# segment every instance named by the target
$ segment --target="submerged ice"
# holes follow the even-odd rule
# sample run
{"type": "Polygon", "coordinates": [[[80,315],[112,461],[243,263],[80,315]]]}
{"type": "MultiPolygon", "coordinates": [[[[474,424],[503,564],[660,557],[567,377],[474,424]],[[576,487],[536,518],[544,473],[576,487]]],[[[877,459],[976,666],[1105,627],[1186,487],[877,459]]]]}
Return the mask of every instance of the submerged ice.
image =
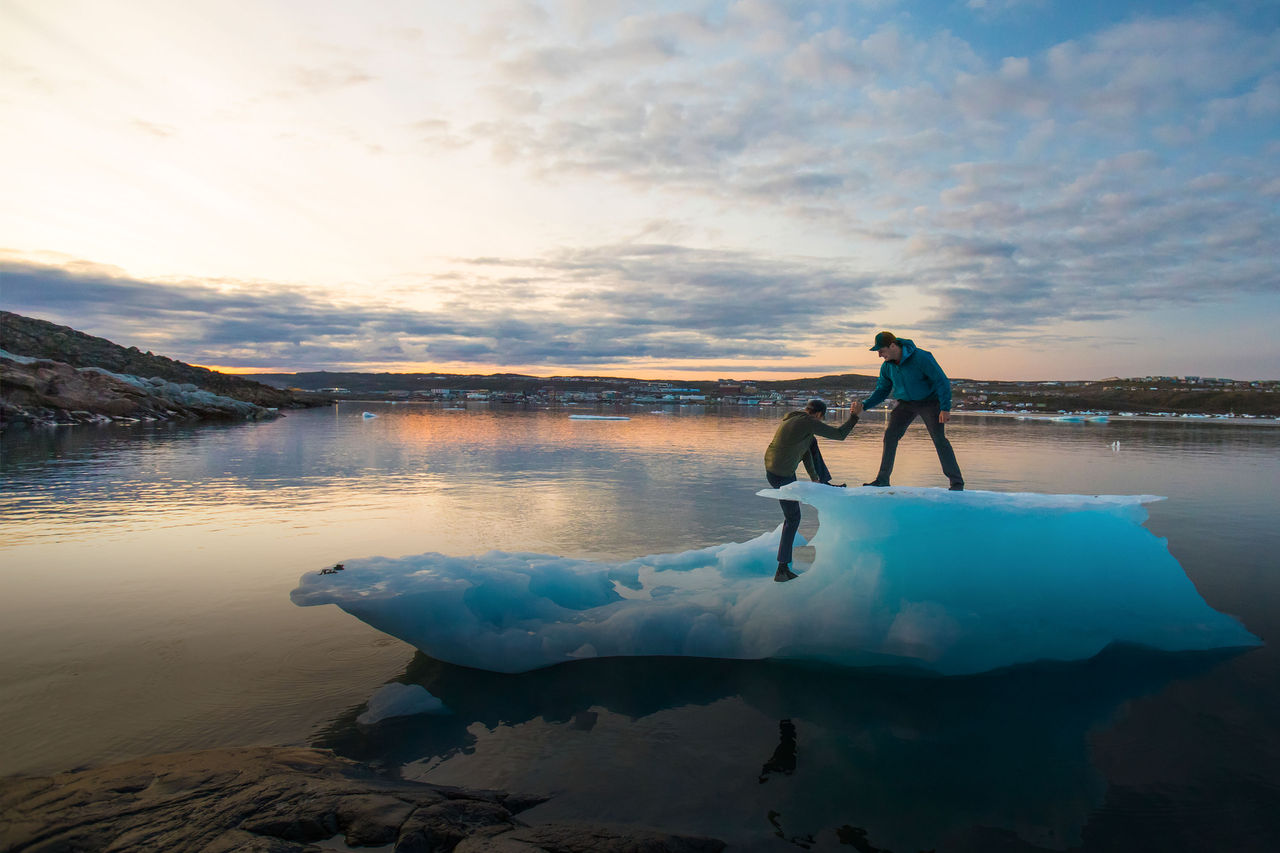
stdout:
{"type": "Polygon", "coordinates": [[[801,481],[760,495],[798,500],[820,510],[814,562],[794,582],[773,583],[779,529],[747,541],[611,564],[530,553],[497,552],[467,557],[427,554],[399,559],[347,559],[345,572],[305,574],[291,598],[300,606],[329,603],[443,661],[492,671],[520,672],[587,657],[668,655],[745,659],[805,659],[853,666],[906,665],[944,674],[974,673],[1029,661],[1087,659],[1117,641],[1173,651],[1256,645],[1260,641],[1234,619],[1208,607],[1162,541],[1142,526],[1151,496],[1098,496],[954,492],[925,488],[839,489],[801,481]]]}

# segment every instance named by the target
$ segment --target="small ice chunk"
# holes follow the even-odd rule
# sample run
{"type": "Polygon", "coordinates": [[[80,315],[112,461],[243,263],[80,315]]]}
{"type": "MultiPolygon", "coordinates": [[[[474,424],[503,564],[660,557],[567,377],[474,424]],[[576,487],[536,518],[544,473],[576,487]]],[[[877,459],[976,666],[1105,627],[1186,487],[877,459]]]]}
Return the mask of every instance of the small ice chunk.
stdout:
{"type": "Polygon", "coordinates": [[[420,685],[394,682],[380,687],[370,698],[367,703],[367,709],[357,717],[357,724],[371,726],[387,718],[425,714],[446,714],[450,712],[442,701],[433,695],[420,685]]]}

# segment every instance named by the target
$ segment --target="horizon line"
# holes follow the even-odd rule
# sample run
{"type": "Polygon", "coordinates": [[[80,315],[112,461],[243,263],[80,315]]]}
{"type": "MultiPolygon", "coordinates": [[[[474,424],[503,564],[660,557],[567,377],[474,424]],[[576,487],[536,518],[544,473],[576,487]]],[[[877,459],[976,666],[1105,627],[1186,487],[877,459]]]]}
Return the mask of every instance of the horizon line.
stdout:
{"type": "MultiPolygon", "coordinates": [[[[647,377],[599,373],[571,373],[539,374],[508,370],[501,370],[485,373],[475,373],[440,371],[389,371],[333,370],[325,369],[298,371],[253,370],[241,368],[224,368],[208,365],[192,364],[196,366],[233,376],[293,376],[321,373],[368,376],[390,375],[395,376],[435,375],[442,377],[499,377],[503,376],[545,380],[572,379],[622,380],[641,382],[677,381],[673,378],[662,376],[647,377]]],[[[1192,374],[1145,374],[1141,376],[1110,376],[1098,379],[1074,378],[1012,379],[980,378],[960,376],[949,377],[950,381],[1017,383],[1078,382],[1085,383],[1147,379],[1183,379],[1216,380],[1238,382],[1277,383],[1280,379],[1223,377],[1192,374]]],[[[776,382],[801,381],[852,376],[877,379],[878,371],[869,374],[850,371],[845,373],[808,374],[776,378],[725,376],[712,378],[680,377],[678,381],[694,382],[776,382]]]]}

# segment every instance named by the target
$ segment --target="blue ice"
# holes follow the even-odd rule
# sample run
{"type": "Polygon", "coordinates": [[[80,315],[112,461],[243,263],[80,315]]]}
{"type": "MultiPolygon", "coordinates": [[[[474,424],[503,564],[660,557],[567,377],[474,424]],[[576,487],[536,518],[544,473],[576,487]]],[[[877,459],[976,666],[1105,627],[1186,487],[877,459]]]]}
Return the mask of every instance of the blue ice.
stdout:
{"type": "Polygon", "coordinates": [[[820,525],[812,543],[817,557],[793,582],[773,583],[779,529],[747,541],[611,564],[532,553],[493,552],[463,557],[432,553],[398,559],[376,557],[346,560],[344,572],[305,573],[291,599],[300,606],[331,604],[443,661],[492,671],[519,672],[588,657],[668,655],[742,659],[799,659],[853,666],[906,666],[946,675],[975,673],[1036,660],[1086,660],[1114,642],[1174,651],[1260,645],[1236,619],[1208,607],[1162,540],[1142,527],[1152,496],[1097,496],[943,490],[928,488],[843,489],[798,481],[761,497],[795,499],[818,509],[820,525]]]}

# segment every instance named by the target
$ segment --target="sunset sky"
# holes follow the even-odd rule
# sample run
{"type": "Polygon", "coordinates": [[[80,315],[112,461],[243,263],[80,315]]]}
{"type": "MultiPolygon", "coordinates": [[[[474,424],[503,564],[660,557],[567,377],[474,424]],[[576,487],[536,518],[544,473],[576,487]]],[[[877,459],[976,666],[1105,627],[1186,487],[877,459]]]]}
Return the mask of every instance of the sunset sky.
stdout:
{"type": "Polygon", "coordinates": [[[888,328],[932,351],[951,376],[998,379],[1094,378],[1156,374],[1280,379],[1280,3],[1268,0],[1201,3],[1027,0],[674,2],[427,0],[0,0],[0,307],[194,363],[235,371],[365,370],[768,378],[877,370],[872,336],[888,328]]]}

